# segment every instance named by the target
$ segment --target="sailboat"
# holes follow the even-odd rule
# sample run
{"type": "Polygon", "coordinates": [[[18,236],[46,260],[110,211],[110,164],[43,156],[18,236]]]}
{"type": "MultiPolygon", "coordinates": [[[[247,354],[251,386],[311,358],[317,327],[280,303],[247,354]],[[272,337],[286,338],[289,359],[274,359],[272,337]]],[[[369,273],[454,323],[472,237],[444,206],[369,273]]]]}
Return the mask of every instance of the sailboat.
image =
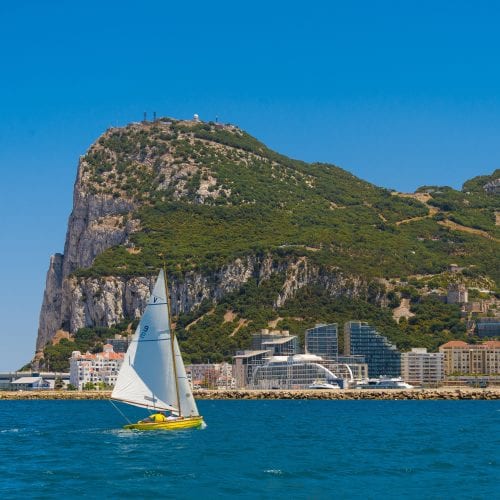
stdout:
{"type": "Polygon", "coordinates": [[[172,430],[204,427],[203,418],[198,411],[187,376],[177,340],[171,326],[170,315],[170,304],[167,292],[166,277],[164,271],[160,270],[155,286],[127,351],[112,394],[111,399],[157,412],[170,411],[171,415],[166,421],[160,422],[140,421],[134,424],[125,425],[124,429],[151,430],[172,430]]]}

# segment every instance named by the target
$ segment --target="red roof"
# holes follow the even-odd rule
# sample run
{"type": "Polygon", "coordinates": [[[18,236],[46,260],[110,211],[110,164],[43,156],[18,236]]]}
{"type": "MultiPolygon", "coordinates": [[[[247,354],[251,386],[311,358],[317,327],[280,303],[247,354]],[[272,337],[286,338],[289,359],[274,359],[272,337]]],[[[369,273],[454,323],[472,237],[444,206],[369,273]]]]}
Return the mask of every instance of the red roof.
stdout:
{"type": "Polygon", "coordinates": [[[500,341],[492,340],[491,340],[483,343],[482,346],[489,348],[500,348],[500,341]]]}
{"type": "Polygon", "coordinates": [[[446,343],[440,346],[440,349],[445,348],[445,349],[450,348],[465,348],[478,349],[485,348],[489,349],[496,348],[500,348],[500,341],[493,340],[484,342],[481,344],[469,344],[463,341],[454,340],[446,343]]]}
{"type": "Polygon", "coordinates": [[[90,354],[92,353],[88,352],[83,355],[79,356],[78,360],[79,359],[89,360],[104,359],[108,359],[115,360],[124,359],[124,353],[116,353],[112,351],[113,352],[103,352],[95,354],[90,354]]]}
{"type": "Polygon", "coordinates": [[[471,346],[467,343],[463,341],[456,340],[452,340],[440,346],[440,350],[442,348],[466,348],[471,346]]]}

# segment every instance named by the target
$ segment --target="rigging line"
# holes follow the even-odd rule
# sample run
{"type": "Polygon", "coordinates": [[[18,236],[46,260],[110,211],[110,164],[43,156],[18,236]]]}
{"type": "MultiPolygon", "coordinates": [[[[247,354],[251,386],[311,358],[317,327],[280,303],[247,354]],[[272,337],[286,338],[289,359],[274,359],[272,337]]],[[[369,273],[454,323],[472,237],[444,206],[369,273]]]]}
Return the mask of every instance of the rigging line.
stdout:
{"type": "Polygon", "coordinates": [[[111,399],[108,399],[108,400],[112,405],[124,418],[129,424],[133,424],[132,423],[128,418],[116,405],[111,399]]]}

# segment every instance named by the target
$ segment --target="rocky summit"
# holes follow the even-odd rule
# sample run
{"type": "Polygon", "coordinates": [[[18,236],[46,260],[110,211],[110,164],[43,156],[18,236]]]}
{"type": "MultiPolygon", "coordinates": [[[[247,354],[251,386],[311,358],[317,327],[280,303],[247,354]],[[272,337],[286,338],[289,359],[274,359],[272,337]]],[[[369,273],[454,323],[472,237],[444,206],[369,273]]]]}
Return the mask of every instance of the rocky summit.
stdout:
{"type": "Polygon", "coordinates": [[[249,346],[251,333],[263,327],[282,328],[300,335],[317,321],[369,320],[403,349],[416,345],[436,346],[439,342],[464,334],[458,309],[431,300],[428,291],[458,280],[469,286],[494,290],[499,277],[495,257],[498,247],[498,193],[490,188],[500,176],[499,171],[467,181],[461,191],[441,186],[425,186],[412,194],[404,194],[375,186],[334,165],[294,160],[275,152],[236,126],[166,118],[107,130],[80,159],[64,251],[51,257],[36,343],[37,359],[43,364],[49,347],[58,342],[65,357],[75,341],[102,340],[108,335],[130,329],[142,311],[159,268],[165,263],[168,270],[172,309],[183,352],[190,361],[220,360],[231,355],[235,349],[249,346]],[[410,321],[394,321],[393,311],[407,298],[410,321]],[[427,329],[430,315],[441,323],[427,329]],[[451,263],[458,272],[448,273],[451,263]]]}

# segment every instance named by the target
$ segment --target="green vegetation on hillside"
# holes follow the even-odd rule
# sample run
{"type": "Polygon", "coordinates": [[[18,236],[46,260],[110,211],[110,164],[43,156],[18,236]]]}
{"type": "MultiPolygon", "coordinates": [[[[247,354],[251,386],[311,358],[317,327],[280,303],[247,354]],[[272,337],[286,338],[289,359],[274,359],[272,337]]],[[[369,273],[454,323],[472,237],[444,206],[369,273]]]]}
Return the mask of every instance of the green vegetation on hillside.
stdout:
{"type": "Polygon", "coordinates": [[[500,204],[497,196],[486,193],[483,187],[489,180],[500,176],[500,170],[497,170],[493,175],[477,177],[465,183],[462,191],[458,191],[446,186],[424,186],[418,190],[428,192],[432,195],[432,199],[427,203],[438,208],[442,211],[440,219],[447,217],[450,220],[464,226],[489,232],[494,237],[500,238],[500,230],[496,224],[495,212],[500,210],[500,204]]]}
{"type": "MultiPolygon", "coordinates": [[[[147,129],[132,127],[112,131],[101,138],[86,156],[88,167],[92,169],[90,184],[95,190],[114,195],[120,190],[137,201],[140,208],[128,217],[140,220],[141,230],[129,238],[137,252],[130,252],[123,247],[111,248],[96,258],[92,268],[77,271],[82,276],[151,274],[161,265],[163,252],[168,258],[168,267],[179,273],[192,269],[213,270],[245,254],[270,253],[275,257],[306,255],[313,262],[326,267],[339,267],[348,272],[364,275],[389,277],[410,274],[440,273],[449,265],[451,259],[461,265],[475,264],[486,267],[484,256],[495,252],[494,243],[440,226],[437,219],[417,220],[428,214],[428,207],[414,199],[390,195],[389,191],[374,186],[333,165],[307,163],[287,158],[271,150],[248,134],[237,129],[218,128],[213,124],[175,122],[162,128],[162,121],[147,129]],[[209,194],[201,201],[199,192],[202,181],[207,183],[209,194]],[[167,169],[180,177],[165,186],[167,169]],[[394,223],[414,218],[415,222],[399,225],[394,223]]],[[[493,210],[494,199],[481,193],[466,194],[447,188],[426,188],[432,191],[431,205],[438,207],[451,221],[496,233],[493,210]]]]}
{"type": "MultiPolygon", "coordinates": [[[[76,276],[151,276],[162,266],[164,254],[171,277],[181,281],[187,271],[198,271],[208,276],[238,258],[253,256],[258,262],[269,256],[275,264],[292,263],[303,257],[323,275],[334,272],[363,278],[367,283],[374,278],[423,275],[431,278],[411,283],[412,309],[416,316],[398,326],[392,319],[392,309],[380,307],[367,297],[354,300],[338,297],[334,299],[315,285],[304,288],[280,310],[272,306],[284,282],[284,275],[276,272],[270,280],[259,283],[253,278],[239,291],[222,298],[218,304],[206,303],[199,309],[178,317],[178,334],[188,361],[223,360],[237,349],[248,346],[251,334],[279,316],[283,318],[279,325],[301,336],[306,328],[319,321],[343,323],[353,318],[370,322],[402,349],[417,345],[433,348],[450,338],[463,336],[463,326],[455,308],[421,298],[419,291],[426,283],[441,286],[450,263],[456,263],[482,283],[499,282],[500,272],[497,262],[499,228],[496,224],[495,212],[500,211],[498,196],[486,194],[483,185],[498,176],[498,172],[466,181],[462,191],[436,186],[424,186],[418,191],[430,193],[424,203],[408,196],[400,196],[362,180],[334,165],[293,160],[273,151],[253,137],[235,127],[163,119],[151,124],[134,124],[122,129],[112,129],[102,136],[84,158],[82,165],[85,184],[89,191],[129,200],[137,209],[124,215],[123,224],[134,219],[140,229],[129,236],[126,246],[113,247],[100,254],[89,268],[76,270],[76,276]],[[234,319],[224,320],[227,310],[236,315],[234,319]]],[[[399,295],[394,291],[388,299],[394,308],[399,302],[399,295]]]]}
{"type": "Polygon", "coordinates": [[[442,344],[452,339],[465,339],[465,325],[460,320],[460,308],[456,305],[445,304],[433,298],[421,298],[416,294],[411,309],[415,316],[408,321],[402,320],[399,325],[393,320],[391,308],[381,308],[368,300],[341,297],[333,298],[320,286],[310,286],[302,289],[281,308],[273,309],[273,300],[279,288],[280,279],[276,279],[258,284],[254,280],[243,287],[240,292],[228,295],[221,304],[215,306],[207,304],[199,310],[188,315],[182,315],[179,319],[176,332],[181,342],[183,354],[188,362],[220,361],[229,359],[236,349],[249,348],[251,340],[251,334],[259,332],[261,328],[268,328],[269,321],[282,317],[276,327],[298,336],[303,347],[305,330],[312,327],[317,323],[335,323],[339,324],[340,352],[343,348],[343,325],[350,320],[364,321],[374,326],[401,350],[406,351],[415,346],[426,347],[433,352],[442,344]],[[245,326],[239,329],[233,337],[229,335],[236,330],[240,319],[245,319],[245,326]],[[232,321],[223,321],[226,311],[230,311],[235,315],[232,321]],[[202,317],[187,329],[187,325],[202,317]]]}

